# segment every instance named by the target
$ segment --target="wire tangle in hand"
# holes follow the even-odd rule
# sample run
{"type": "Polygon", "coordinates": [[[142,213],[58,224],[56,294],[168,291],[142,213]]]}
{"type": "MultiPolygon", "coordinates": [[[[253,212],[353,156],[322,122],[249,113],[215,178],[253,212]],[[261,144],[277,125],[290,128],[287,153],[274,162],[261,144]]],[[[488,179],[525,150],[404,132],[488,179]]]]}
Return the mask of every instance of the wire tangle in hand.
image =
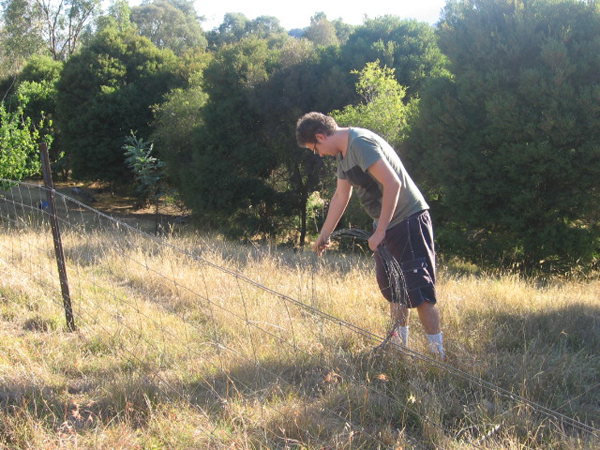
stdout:
{"type": "MultiPolygon", "coordinates": [[[[397,260],[387,249],[383,243],[378,247],[376,252],[383,262],[388,279],[392,297],[392,302],[407,306],[409,305],[409,297],[405,278],[400,264],[397,260]]],[[[340,229],[331,234],[330,238],[334,239],[346,237],[368,241],[371,236],[367,231],[360,229],[340,229]]]]}

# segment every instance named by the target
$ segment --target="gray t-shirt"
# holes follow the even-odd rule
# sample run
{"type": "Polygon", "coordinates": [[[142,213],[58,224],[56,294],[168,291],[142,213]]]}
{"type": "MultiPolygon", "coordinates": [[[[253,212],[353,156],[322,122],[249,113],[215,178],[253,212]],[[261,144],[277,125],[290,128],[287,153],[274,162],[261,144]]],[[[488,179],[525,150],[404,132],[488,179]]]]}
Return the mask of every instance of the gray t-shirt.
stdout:
{"type": "Polygon", "coordinates": [[[398,203],[388,229],[410,216],[429,207],[419,189],[408,174],[395,150],[382,138],[369,130],[358,128],[350,128],[348,147],[344,158],[340,153],[337,157],[337,178],[348,180],[356,191],[362,204],[371,218],[377,221],[380,215],[383,192],[383,188],[368,171],[369,167],[380,159],[385,158],[398,177],[401,184],[398,203]]]}

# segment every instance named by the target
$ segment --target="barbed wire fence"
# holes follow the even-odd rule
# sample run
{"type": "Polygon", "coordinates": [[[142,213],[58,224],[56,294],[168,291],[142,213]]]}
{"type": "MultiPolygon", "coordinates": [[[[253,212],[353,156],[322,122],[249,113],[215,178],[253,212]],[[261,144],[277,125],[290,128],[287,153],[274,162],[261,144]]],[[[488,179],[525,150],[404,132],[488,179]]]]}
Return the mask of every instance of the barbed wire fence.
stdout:
{"type": "MultiPolygon", "coordinates": [[[[6,271],[18,271],[50,295],[57,308],[64,308],[64,280],[56,277],[56,262],[52,255],[51,214],[60,226],[69,275],[72,324],[67,315],[67,328],[78,332],[83,340],[117,356],[146,389],[140,392],[142,405],[149,390],[159,398],[192,406],[206,419],[198,438],[212,444],[237,442],[241,439],[255,439],[266,447],[323,440],[341,446],[353,442],[360,448],[390,448],[400,432],[405,440],[438,442],[444,436],[467,442],[474,448],[480,448],[506,425],[533,419],[567,438],[598,442],[600,430],[419,352],[391,343],[389,353],[373,355],[370,350],[385,338],[330,313],[317,288],[298,288],[279,281],[273,272],[258,280],[245,275],[243,270],[265,256],[260,249],[250,249],[242,259],[199,237],[198,246],[181,248],[176,240],[150,235],[94,209],[66,195],[53,191],[55,207],[52,215],[46,203],[49,189],[40,185],[0,180],[11,187],[0,198],[0,222],[6,239],[0,240],[0,261],[6,271]],[[464,412],[447,413],[437,399],[415,401],[416,391],[426,398],[428,389],[451,378],[461,379],[464,388],[451,388],[447,400],[462,405],[486,402],[496,406],[486,423],[476,423],[464,412]],[[256,408],[279,420],[278,427],[266,424],[256,408]],[[219,425],[223,418],[235,419],[237,425],[231,429],[219,425]],[[325,421],[337,433],[323,438],[325,421]],[[401,383],[390,381],[392,371],[401,383]],[[402,357],[402,366],[391,363],[402,357]],[[413,375],[422,374],[418,382],[413,375]]],[[[319,260],[299,257],[293,262],[278,260],[291,272],[319,271],[319,260]]]]}

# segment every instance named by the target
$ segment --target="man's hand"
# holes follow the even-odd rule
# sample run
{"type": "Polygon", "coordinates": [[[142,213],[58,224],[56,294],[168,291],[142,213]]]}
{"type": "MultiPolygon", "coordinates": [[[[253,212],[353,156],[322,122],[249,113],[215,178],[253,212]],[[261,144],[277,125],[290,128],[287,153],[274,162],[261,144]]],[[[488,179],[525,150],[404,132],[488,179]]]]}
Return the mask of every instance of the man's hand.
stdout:
{"type": "Polygon", "coordinates": [[[318,256],[322,256],[323,252],[328,248],[329,248],[331,242],[329,236],[325,237],[320,235],[315,244],[314,245],[314,249],[318,254],[318,256]]]}
{"type": "Polygon", "coordinates": [[[385,237],[385,231],[381,231],[377,230],[373,234],[369,239],[368,241],[369,247],[373,252],[376,252],[378,248],[381,244],[383,241],[385,237]]]}

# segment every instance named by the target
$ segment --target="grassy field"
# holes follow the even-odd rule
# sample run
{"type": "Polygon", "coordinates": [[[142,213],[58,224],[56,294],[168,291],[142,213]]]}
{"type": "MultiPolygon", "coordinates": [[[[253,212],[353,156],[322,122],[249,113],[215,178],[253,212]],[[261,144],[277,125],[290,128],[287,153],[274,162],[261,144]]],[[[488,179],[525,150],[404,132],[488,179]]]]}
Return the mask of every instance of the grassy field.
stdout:
{"type": "Polygon", "coordinates": [[[417,319],[412,321],[410,350],[392,347],[372,352],[389,326],[387,305],[378,293],[369,257],[331,252],[319,260],[312,254],[255,246],[238,246],[212,236],[170,234],[159,239],[116,226],[95,232],[66,228],[63,238],[77,331],[67,332],[51,237],[36,226],[9,226],[3,221],[0,238],[0,449],[530,449],[599,449],[600,437],[588,428],[600,428],[600,283],[597,279],[536,282],[515,275],[483,274],[453,263],[441,266],[438,287],[448,358],[444,364],[427,358],[426,341],[417,319]]]}

